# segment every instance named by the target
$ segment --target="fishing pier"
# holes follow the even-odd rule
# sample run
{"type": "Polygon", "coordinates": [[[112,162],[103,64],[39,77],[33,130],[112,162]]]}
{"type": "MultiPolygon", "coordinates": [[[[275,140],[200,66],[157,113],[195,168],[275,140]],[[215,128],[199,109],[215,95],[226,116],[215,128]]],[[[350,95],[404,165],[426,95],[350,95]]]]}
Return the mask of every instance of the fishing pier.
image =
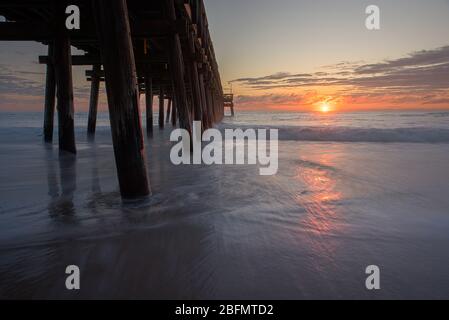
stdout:
{"type": "Polygon", "coordinates": [[[74,119],[75,108],[71,66],[92,66],[86,73],[86,78],[91,84],[88,124],[88,135],[95,135],[100,82],[105,81],[116,166],[122,198],[137,198],[151,194],[146,166],[144,140],[140,112],[140,95],[145,94],[146,112],[146,132],[151,137],[153,130],[153,97],[159,96],[159,110],[158,127],[163,129],[167,122],[191,132],[192,121],[201,121],[203,128],[208,129],[223,119],[225,100],[214,49],[208,27],[208,21],[203,0],[76,0],[70,1],[42,0],[1,0],[0,5],[0,15],[7,20],[0,23],[0,41],[36,41],[48,46],[48,54],[39,58],[39,63],[46,65],[46,76],[44,118],[44,138],[46,142],[52,143],[55,111],[57,109],[59,145],[61,151],[76,154],[74,119]],[[67,7],[73,5],[79,8],[80,28],[70,30],[66,27],[67,7]],[[80,55],[71,55],[72,46],[85,53],[80,55]]]}

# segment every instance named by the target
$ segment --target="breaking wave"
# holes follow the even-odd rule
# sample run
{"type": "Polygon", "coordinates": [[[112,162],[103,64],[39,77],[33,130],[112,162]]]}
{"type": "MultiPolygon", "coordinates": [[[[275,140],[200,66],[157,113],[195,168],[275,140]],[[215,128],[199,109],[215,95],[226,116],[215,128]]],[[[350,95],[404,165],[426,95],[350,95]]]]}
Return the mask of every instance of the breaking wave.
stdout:
{"type": "Polygon", "coordinates": [[[304,127],[282,126],[278,127],[272,126],[235,126],[235,128],[247,129],[251,128],[258,129],[279,129],[279,140],[301,141],[336,142],[365,142],[388,143],[449,143],[449,129],[441,128],[428,128],[424,127],[406,128],[365,128],[343,127],[304,127]]]}

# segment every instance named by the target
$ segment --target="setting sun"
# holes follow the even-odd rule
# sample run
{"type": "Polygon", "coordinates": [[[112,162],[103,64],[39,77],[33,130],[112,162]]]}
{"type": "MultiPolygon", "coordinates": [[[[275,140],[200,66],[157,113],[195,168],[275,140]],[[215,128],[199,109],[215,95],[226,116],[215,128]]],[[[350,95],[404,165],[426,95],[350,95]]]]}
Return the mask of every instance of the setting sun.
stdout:
{"type": "Polygon", "coordinates": [[[327,102],[323,102],[320,106],[319,111],[325,113],[327,113],[331,110],[330,106],[327,102]]]}

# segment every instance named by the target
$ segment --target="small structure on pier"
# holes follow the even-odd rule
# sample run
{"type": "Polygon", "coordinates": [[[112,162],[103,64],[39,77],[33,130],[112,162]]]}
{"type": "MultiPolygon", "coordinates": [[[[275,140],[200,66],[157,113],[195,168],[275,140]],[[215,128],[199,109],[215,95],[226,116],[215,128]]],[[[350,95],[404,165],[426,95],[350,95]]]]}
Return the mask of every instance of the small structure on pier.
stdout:
{"type": "Polygon", "coordinates": [[[229,89],[223,94],[223,98],[224,108],[230,108],[231,112],[231,116],[233,117],[235,116],[234,105],[234,95],[232,89],[232,87],[229,89]]]}
{"type": "Polygon", "coordinates": [[[151,191],[146,168],[145,154],[139,109],[140,93],[146,94],[146,126],[149,136],[153,130],[153,96],[159,95],[159,127],[163,128],[170,115],[172,124],[191,131],[192,120],[201,121],[205,129],[224,118],[224,96],[213,45],[208,28],[208,22],[203,0],[64,0],[1,0],[0,5],[0,15],[5,17],[6,21],[0,23],[0,41],[38,41],[48,46],[48,55],[39,57],[39,61],[47,66],[44,131],[45,142],[52,142],[55,104],[58,115],[59,150],[76,154],[74,123],[75,106],[73,97],[72,66],[81,65],[93,66],[86,75],[91,84],[88,130],[89,135],[95,134],[99,86],[105,80],[108,102],[115,157],[121,194],[125,199],[148,195],[151,191]],[[81,26],[80,30],[67,30],[65,24],[67,5],[76,5],[80,8],[81,26]],[[84,51],[84,55],[71,55],[71,46],[84,51]],[[164,121],[166,103],[167,107],[167,117],[164,121]]]}

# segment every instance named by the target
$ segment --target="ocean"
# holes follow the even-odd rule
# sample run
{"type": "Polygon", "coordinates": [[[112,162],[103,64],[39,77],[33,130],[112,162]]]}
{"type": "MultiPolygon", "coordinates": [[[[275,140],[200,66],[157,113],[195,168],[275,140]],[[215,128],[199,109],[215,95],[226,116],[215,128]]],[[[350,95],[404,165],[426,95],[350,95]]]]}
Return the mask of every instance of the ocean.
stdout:
{"type": "Polygon", "coordinates": [[[94,142],[86,138],[87,114],[78,112],[75,119],[78,154],[76,158],[58,153],[56,129],[53,146],[42,143],[43,113],[0,113],[0,298],[41,298],[234,299],[388,299],[449,298],[449,127],[449,112],[383,111],[348,113],[287,113],[237,112],[235,119],[227,117],[217,128],[279,128],[279,170],[275,176],[260,176],[258,167],[250,165],[174,166],[169,160],[171,124],[162,132],[155,126],[154,138],[146,138],[147,161],[152,195],[147,201],[122,202],[119,193],[107,112],[99,114],[97,134],[94,142]],[[65,270],[67,265],[78,265],[81,272],[81,291],[70,291],[65,288],[65,270]],[[370,291],[365,288],[366,267],[371,265],[380,267],[381,290],[370,291]]]}

